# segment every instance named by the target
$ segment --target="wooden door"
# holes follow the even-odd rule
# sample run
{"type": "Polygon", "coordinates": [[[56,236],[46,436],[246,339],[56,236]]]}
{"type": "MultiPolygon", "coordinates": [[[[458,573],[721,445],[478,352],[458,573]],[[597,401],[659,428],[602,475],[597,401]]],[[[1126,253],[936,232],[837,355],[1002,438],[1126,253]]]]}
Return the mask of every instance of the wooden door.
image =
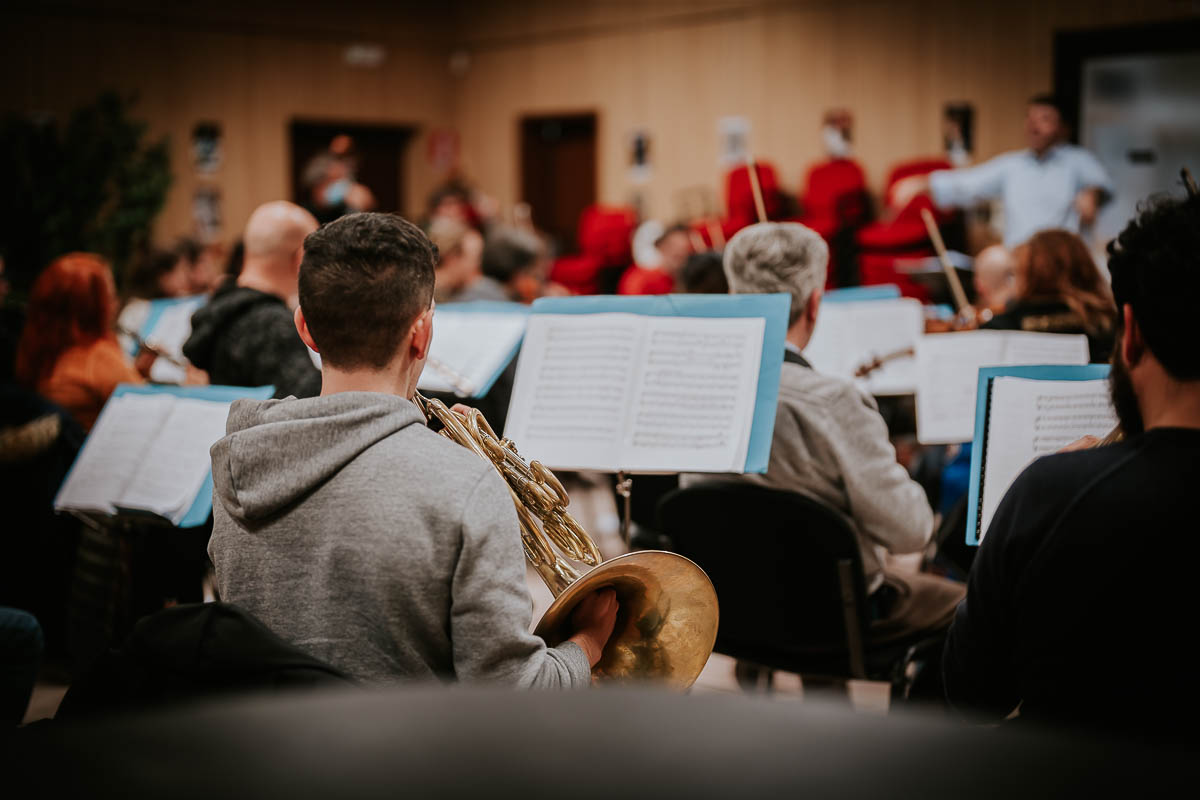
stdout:
{"type": "Polygon", "coordinates": [[[560,254],[577,251],[577,224],[582,210],[596,201],[596,115],[592,113],[570,115],[525,117],[521,122],[521,151],[522,199],[530,205],[535,226],[552,237],[560,254]]]}

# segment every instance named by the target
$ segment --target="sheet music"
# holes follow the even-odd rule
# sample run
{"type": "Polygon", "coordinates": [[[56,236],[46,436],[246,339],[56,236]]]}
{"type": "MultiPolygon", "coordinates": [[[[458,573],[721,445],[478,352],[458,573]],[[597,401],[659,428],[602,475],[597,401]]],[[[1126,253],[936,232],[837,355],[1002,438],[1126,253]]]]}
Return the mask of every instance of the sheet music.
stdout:
{"type": "Polygon", "coordinates": [[[518,367],[505,435],[517,442],[522,454],[557,469],[739,472],[745,462],[756,394],[764,325],[762,318],[713,318],[659,317],[620,313],[580,315],[536,314],[530,318],[518,367]]]}
{"type": "Polygon", "coordinates": [[[1081,365],[1087,363],[1089,355],[1086,335],[1077,335],[984,330],[923,336],[918,342],[916,362],[917,382],[916,407],[918,440],[925,444],[947,444],[971,441],[974,433],[978,370],[985,366],[1054,365],[1081,365]]]}
{"type": "Polygon", "coordinates": [[[745,462],[749,440],[765,324],[763,318],[734,318],[708,319],[673,317],[648,317],[640,367],[634,383],[625,451],[621,463],[629,470],[686,469],[699,472],[740,472],[745,462]]]}
{"type": "Polygon", "coordinates": [[[131,393],[112,399],[105,405],[66,480],[55,498],[55,508],[114,513],[113,501],[123,494],[150,441],[157,435],[177,399],[167,394],[141,394],[131,393]]]}
{"type": "MultiPolygon", "coordinates": [[[[523,314],[495,312],[460,312],[435,310],[432,342],[429,355],[462,377],[463,388],[474,395],[498,372],[507,364],[525,332],[526,318],[523,314]]],[[[418,388],[427,391],[462,392],[449,379],[427,364],[420,377],[418,388]]]]}
{"type": "Polygon", "coordinates": [[[184,398],[173,398],[175,402],[160,429],[159,434],[150,441],[144,456],[117,502],[116,506],[151,511],[178,524],[190,508],[210,471],[210,447],[224,436],[230,403],[184,398]]]}
{"type": "MultiPolygon", "coordinates": [[[[191,333],[191,318],[194,313],[204,302],[203,296],[180,301],[166,307],[151,331],[143,336],[147,343],[160,352],[182,361],[186,361],[182,349],[191,333]]],[[[152,365],[149,376],[151,381],[161,383],[182,384],[187,377],[185,369],[160,356],[152,365]]]]}
{"type": "Polygon", "coordinates": [[[924,311],[920,302],[909,297],[886,300],[823,304],[820,308],[814,333],[803,353],[817,371],[855,381],[867,391],[877,395],[911,394],[917,389],[915,357],[907,356],[889,361],[866,378],[855,378],[856,370],[874,358],[891,354],[916,345],[924,330],[924,311]]]}
{"type": "Polygon", "coordinates": [[[988,430],[980,505],[981,539],[1006,491],[1022,471],[1039,456],[1056,452],[1086,435],[1103,437],[1117,425],[1117,419],[1110,402],[1106,380],[1060,381],[1002,377],[992,380],[988,430]]]}
{"type": "Polygon", "coordinates": [[[632,314],[614,313],[581,315],[538,314],[530,316],[518,365],[504,436],[511,438],[526,457],[540,460],[551,468],[612,469],[619,459],[629,389],[647,318],[632,314]]]}

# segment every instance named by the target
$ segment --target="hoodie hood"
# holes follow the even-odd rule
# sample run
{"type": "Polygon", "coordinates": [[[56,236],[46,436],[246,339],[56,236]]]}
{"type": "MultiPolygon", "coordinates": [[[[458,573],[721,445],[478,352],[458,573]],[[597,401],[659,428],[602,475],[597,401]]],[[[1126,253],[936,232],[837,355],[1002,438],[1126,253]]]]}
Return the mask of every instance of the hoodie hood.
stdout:
{"type": "Polygon", "coordinates": [[[211,370],[215,351],[223,335],[227,333],[233,321],[242,317],[253,307],[274,304],[286,307],[283,300],[277,296],[249,288],[237,286],[233,280],[229,280],[216,291],[207,303],[194,313],[191,320],[191,333],[183,348],[184,354],[192,364],[202,369],[211,370]]]}
{"type": "Polygon", "coordinates": [[[211,447],[215,498],[233,518],[240,523],[256,522],[272,516],[322,486],[369,447],[407,427],[426,424],[424,416],[410,400],[393,395],[362,392],[349,392],[314,398],[260,401],[243,399],[233,402],[227,424],[227,435],[211,447]]]}

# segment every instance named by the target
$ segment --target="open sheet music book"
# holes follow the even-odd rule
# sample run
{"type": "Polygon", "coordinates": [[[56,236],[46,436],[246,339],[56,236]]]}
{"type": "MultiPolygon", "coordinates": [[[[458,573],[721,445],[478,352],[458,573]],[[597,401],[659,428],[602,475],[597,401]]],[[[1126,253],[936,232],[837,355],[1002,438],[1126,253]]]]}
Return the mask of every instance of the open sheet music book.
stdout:
{"type": "Polygon", "coordinates": [[[223,436],[231,402],[240,396],[270,397],[274,387],[189,387],[185,389],[123,385],[116,390],[101,413],[55,499],[55,510],[110,516],[122,513],[160,517],[181,528],[203,523],[211,509],[210,447],[223,436]]]}
{"type": "Polygon", "coordinates": [[[472,303],[445,304],[435,307],[433,337],[428,360],[419,379],[418,388],[425,391],[451,392],[464,397],[484,397],[522,345],[529,308],[516,303],[480,302],[472,303]]]}
{"type": "Polygon", "coordinates": [[[1017,476],[1038,457],[1056,452],[1087,435],[1103,438],[1118,424],[1110,399],[1106,379],[1109,368],[1106,364],[1074,367],[993,368],[981,370],[978,383],[977,428],[973,444],[968,500],[968,544],[977,544],[981,541],[1001,500],[1017,476]]]}
{"type": "Polygon", "coordinates": [[[976,394],[979,370],[984,367],[1032,365],[1086,365],[1089,358],[1087,336],[1013,331],[981,330],[923,336],[918,342],[916,360],[917,388],[916,399],[917,439],[924,444],[950,444],[971,441],[976,417],[976,394]]]}
{"type": "Polygon", "coordinates": [[[916,388],[915,356],[911,354],[889,360],[865,378],[856,378],[856,370],[874,359],[887,356],[914,347],[924,332],[924,309],[919,301],[909,298],[895,298],[853,302],[821,303],[813,336],[804,351],[805,358],[820,372],[855,381],[865,390],[876,395],[896,395],[913,393],[916,388]]]}
{"type": "Polygon", "coordinates": [[[659,472],[731,472],[764,471],[773,427],[788,305],[787,295],[638,298],[563,298],[543,307],[548,311],[567,308],[567,313],[532,313],[518,364],[505,435],[515,441],[524,456],[558,469],[659,472]],[[632,311],[586,311],[592,309],[627,308],[632,311]],[[689,308],[707,315],[689,317],[689,308]]]}

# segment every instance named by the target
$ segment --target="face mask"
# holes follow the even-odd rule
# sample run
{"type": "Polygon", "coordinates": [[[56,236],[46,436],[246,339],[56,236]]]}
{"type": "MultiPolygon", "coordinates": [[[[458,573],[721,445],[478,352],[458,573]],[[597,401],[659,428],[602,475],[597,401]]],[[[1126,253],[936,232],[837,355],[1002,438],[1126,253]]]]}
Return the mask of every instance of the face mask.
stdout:
{"type": "Polygon", "coordinates": [[[850,144],[843,134],[840,128],[831,125],[827,125],[822,127],[822,137],[827,154],[832,158],[847,158],[851,153],[851,149],[850,144]]]}
{"type": "Polygon", "coordinates": [[[347,178],[343,178],[328,185],[323,192],[323,199],[326,205],[330,206],[334,206],[344,201],[353,183],[347,178]]]}
{"type": "Polygon", "coordinates": [[[947,158],[955,168],[959,168],[967,166],[970,162],[970,155],[963,146],[962,141],[955,141],[949,145],[947,152],[947,158]]]}

